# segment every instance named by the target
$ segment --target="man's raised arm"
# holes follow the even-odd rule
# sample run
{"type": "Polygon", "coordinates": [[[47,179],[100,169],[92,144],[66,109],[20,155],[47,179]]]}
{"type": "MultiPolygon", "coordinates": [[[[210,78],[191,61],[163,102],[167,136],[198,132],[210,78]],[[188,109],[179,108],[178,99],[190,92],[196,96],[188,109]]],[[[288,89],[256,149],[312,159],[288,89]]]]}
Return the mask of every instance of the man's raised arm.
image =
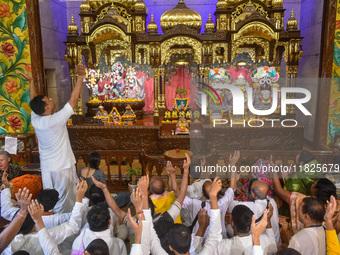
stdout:
{"type": "Polygon", "coordinates": [[[38,95],[36,89],[33,79],[29,74],[23,73],[19,73],[20,75],[28,81],[30,82],[30,100],[31,100],[36,96],[38,95]]]}
{"type": "Polygon", "coordinates": [[[82,65],[80,64],[76,66],[76,69],[78,76],[76,83],[73,90],[71,94],[70,100],[68,102],[73,109],[76,107],[78,99],[79,99],[82,89],[83,85],[83,81],[85,74],[85,67],[82,65]]]}

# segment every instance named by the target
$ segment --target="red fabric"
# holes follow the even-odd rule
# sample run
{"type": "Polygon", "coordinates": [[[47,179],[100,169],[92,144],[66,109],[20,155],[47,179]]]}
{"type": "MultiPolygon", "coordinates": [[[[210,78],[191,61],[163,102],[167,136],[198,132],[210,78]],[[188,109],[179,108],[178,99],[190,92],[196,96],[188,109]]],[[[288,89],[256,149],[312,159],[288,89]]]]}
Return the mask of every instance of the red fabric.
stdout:
{"type": "Polygon", "coordinates": [[[144,84],[145,96],[145,100],[144,98],[145,105],[143,109],[145,111],[154,111],[154,80],[155,79],[151,78],[148,80],[146,79],[146,75],[141,72],[140,71],[137,75],[137,79],[141,78],[142,76],[144,79],[144,84]]]}
{"type": "Polygon", "coordinates": [[[12,199],[15,199],[15,193],[17,193],[19,189],[22,189],[26,187],[32,194],[32,198],[36,198],[42,189],[42,180],[41,176],[33,175],[26,174],[15,178],[11,180],[11,182],[13,185],[13,192],[12,199]]]}
{"type": "MultiPolygon", "coordinates": [[[[165,98],[166,108],[171,111],[174,105],[175,107],[175,103],[174,99],[176,98],[180,98],[180,97],[177,93],[176,95],[176,90],[179,88],[185,88],[188,92],[189,93],[185,96],[190,98],[190,88],[192,75],[187,76],[187,72],[188,72],[184,67],[180,67],[171,75],[170,82],[170,86],[165,85],[165,98]]],[[[190,107],[192,103],[193,102],[189,102],[190,107]]]]}

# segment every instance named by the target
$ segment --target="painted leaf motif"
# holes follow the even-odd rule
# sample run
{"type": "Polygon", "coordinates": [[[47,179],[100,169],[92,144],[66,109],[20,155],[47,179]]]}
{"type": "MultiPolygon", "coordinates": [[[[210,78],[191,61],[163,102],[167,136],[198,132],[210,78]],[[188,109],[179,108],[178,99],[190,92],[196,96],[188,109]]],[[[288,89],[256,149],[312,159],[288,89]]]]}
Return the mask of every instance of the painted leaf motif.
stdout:
{"type": "Polygon", "coordinates": [[[339,133],[340,132],[340,128],[335,125],[332,119],[330,119],[328,127],[328,136],[333,140],[334,140],[335,134],[335,133],[339,133]]]}
{"type": "Polygon", "coordinates": [[[26,102],[29,106],[30,100],[30,96],[29,92],[30,93],[29,89],[25,91],[22,95],[20,99],[20,104],[21,106],[23,102],[26,102]]]}
{"type": "Polygon", "coordinates": [[[338,46],[337,47],[337,43],[335,43],[334,48],[334,53],[333,60],[336,65],[340,67],[340,50],[338,46]]]}
{"type": "Polygon", "coordinates": [[[9,132],[5,129],[1,127],[0,128],[0,133],[7,133],[9,132]]]}
{"type": "Polygon", "coordinates": [[[27,27],[26,11],[25,7],[22,12],[15,20],[13,24],[13,32],[16,27],[19,27],[21,31],[24,31],[27,27]]]}

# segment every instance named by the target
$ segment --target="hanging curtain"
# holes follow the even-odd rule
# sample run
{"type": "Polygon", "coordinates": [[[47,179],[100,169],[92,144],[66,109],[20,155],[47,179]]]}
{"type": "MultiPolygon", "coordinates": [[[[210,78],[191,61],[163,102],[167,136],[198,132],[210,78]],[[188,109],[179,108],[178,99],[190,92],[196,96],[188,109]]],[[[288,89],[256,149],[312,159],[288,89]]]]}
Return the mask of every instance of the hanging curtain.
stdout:
{"type": "Polygon", "coordinates": [[[137,75],[137,79],[140,79],[142,76],[144,80],[144,82],[145,98],[144,99],[145,105],[143,109],[145,112],[149,112],[154,111],[154,79],[152,78],[147,79],[147,75],[141,72],[140,71],[137,75]]]}
{"type": "Polygon", "coordinates": [[[185,96],[189,98],[190,98],[190,88],[192,75],[189,70],[182,66],[176,69],[176,70],[172,72],[170,80],[170,86],[165,85],[165,96],[166,108],[171,111],[174,105],[175,107],[175,103],[174,99],[176,98],[180,98],[180,97],[177,93],[176,95],[176,90],[179,88],[185,88],[188,92],[189,93],[185,96]]]}

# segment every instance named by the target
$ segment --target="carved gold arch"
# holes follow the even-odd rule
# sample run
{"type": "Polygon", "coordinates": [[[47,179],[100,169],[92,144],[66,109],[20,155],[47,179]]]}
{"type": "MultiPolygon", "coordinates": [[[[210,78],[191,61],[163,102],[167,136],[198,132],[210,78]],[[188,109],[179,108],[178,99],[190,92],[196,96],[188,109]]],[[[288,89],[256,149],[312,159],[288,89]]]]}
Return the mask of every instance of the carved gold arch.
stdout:
{"type": "Polygon", "coordinates": [[[243,37],[238,40],[233,42],[232,47],[232,52],[231,61],[233,61],[237,52],[238,53],[241,52],[237,49],[241,48],[239,47],[245,44],[256,44],[260,46],[264,49],[264,53],[266,58],[269,59],[269,50],[270,46],[269,42],[261,38],[255,38],[243,37]]]}
{"type": "Polygon", "coordinates": [[[194,60],[197,64],[201,64],[201,56],[202,42],[201,44],[198,40],[188,37],[181,36],[179,37],[175,37],[167,40],[161,44],[161,62],[164,66],[170,62],[170,58],[173,52],[169,49],[173,46],[176,45],[187,45],[191,46],[194,51],[194,60]]]}
{"type": "Polygon", "coordinates": [[[96,46],[95,44],[96,50],[96,62],[99,63],[100,56],[104,48],[110,46],[119,46],[123,47],[126,53],[128,62],[129,61],[132,61],[132,52],[130,43],[125,41],[119,40],[106,40],[106,41],[99,43],[96,46]]]}
{"type": "Polygon", "coordinates": [[[129,42],[131,41],[130,36],[127,36],[123,30],[116,26],[111,24],[106,24],[105,26],[101,26],[96,29],[91,35],[87,37],[87,43],[92,42],[97,39],[102,35],[106,33],[115,34],[119,36],[119,38],[127,42],[129,42]]]}
{"type": "Polygon", "coordinates": [[[121,6],[118,6],[113,4],[113,5],[108,6],[101,10],[100,14],[98,14],[95,22],[97,23],[99,21],[107,14],[110,8],[114,7],[119,15],[115,15],[111,16],[113,19],[117,19],[119,23],[122,23],[126,25],[128,31],[126,32],[131,32],[131,27],[132,17],[129,13],[127,9],[121,6]]]}
{"type": "Polygon", "coordinates": [[[262,37],[268,40],[274,39],[277,40],[279,39],[279,33],[273,31],[271,27],[264,23],[256,21],[257,22],[252,22],[247,24],[240,29],[237,33],[233,35],[233,40],[235,41],[247,35],[245,35],[246,33],[254,31],[258,31],[256,37],[262,37]],[[268,35],[268,37],[266,36],[264,35],[268,35]],[[260,34],[263,33],[262,35],[260,34]]]}

